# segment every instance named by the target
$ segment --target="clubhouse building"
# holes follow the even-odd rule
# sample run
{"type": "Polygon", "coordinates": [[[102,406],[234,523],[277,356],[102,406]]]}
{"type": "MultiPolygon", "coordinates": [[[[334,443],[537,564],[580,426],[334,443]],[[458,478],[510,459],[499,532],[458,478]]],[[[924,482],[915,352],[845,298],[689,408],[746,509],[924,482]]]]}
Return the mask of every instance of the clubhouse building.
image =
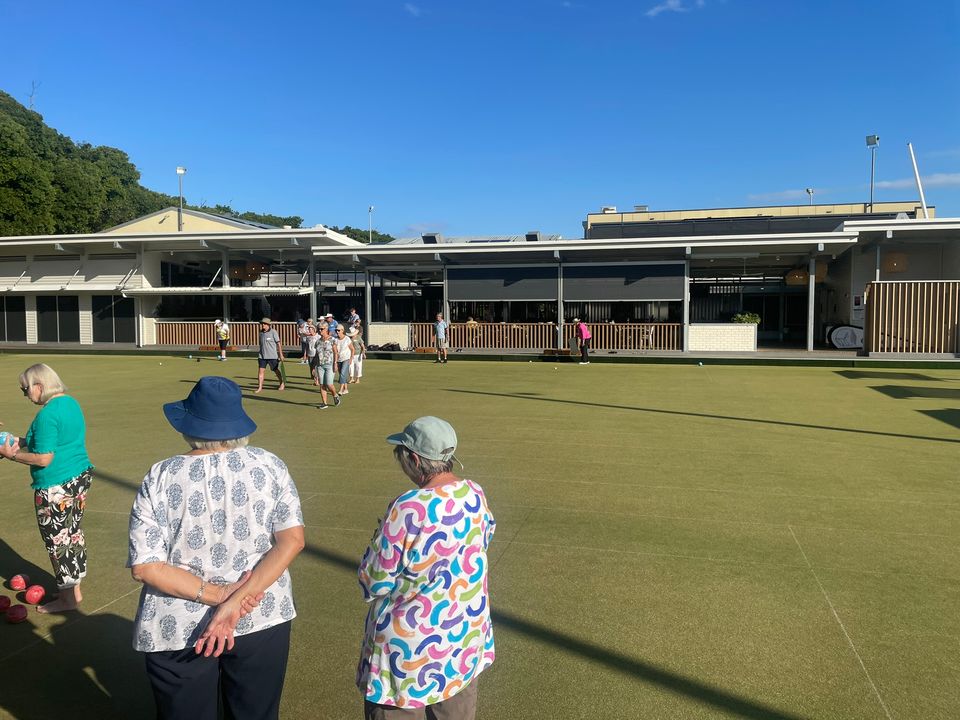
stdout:
{"type": "Polygon", "coordinates": [[[556,353],[568,348],[575,316],[592,327],[596,349],[623,353],[750,352],[760,347],[855,348],[870,355],[903,354],[957,358],[960,305],[960,219],[938,218],[915,202],[657,211],[639,206],[625,213],[609,207],[585,216],[583,239],[566,239],[533,231],[513,236],[447,238],[435,233],[369,246],[327,228],[278,228],[171,207],[98,234],[0,237],[0,345],[58,344],[77,347],[105,344],[182,347],[213,345],[212,320],[225,317],[232,323],[234,345],[254,345],[258,318],[272,316],[288,345],[296,345],[295,320],[330,312],[340,319],[353,306],[362,315],[369,344],[395,343],[405,350],[429,346],[432,317],[439,311],[452,321],[451,346],[476,351],[556,353]]]}

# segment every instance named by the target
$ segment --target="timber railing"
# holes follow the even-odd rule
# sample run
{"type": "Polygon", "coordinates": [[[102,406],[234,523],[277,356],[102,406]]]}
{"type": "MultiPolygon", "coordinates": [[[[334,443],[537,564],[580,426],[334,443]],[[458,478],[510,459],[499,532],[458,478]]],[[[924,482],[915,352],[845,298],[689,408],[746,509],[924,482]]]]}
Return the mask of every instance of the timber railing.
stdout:
{"type": "MultiPolygon", "coordinates": [[[[213,322],[191,321],[172,321],[156,320],[156,345],[210,346],[218,344],[213,322]]],[[[259,344],[259,336],[260,322],[230,322],[229,326],[230,332],[230,345],[236,347],[251,346],[256,348],[259,344]]],[[[299,347],[300,343],[295,322],[275,322],[271,325],[278,333],[284,347],[299,347]]]]}
{"type": "MultiPolygon", "coordinates": [[[[447,340],[450,349],[479,350],[517,350],[538,351],[557,348],[557,326],[552,323],[454,323],[447,329],[447,340]]],[[[657,350],[682,351],[682,323],[587,323],[593,336],[591,347],[598,350],[635,351],[657,350]]],[[[432,323],[411,323],[411,343],[414,348],[428,348],[434,346],[434,332],[432,323]]],[[[565,323],[563,329],[563,349],[570,349],[575,333],[575,324],[565,323]]]]}
{"type": "Polygon", "coordinates": [[[864,349],[868,353],[937,354],[957,354],[960,350],[960,281],[879,281],[868,284],[865,299],[864,349]]]}

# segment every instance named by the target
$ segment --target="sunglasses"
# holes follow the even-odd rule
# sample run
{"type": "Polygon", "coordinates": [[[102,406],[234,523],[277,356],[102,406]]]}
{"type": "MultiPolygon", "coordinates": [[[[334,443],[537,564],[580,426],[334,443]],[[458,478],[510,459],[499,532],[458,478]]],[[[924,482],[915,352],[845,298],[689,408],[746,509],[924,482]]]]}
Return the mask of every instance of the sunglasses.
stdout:
{"type": "Polygon", "coordinates": [[[35,383],[25,387],[21,386],[20,388],[24,396],[27,396],[30,390],[36,383],[35,383]]]}

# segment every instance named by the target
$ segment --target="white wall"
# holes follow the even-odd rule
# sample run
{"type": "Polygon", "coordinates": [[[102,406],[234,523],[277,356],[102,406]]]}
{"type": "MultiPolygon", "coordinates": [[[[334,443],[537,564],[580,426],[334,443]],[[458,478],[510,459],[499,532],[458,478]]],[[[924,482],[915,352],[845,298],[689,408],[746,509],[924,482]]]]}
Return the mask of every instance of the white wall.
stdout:
{"type": "Polygon", "coordinates": [[[369,337],[366,341],[367,345],[383,345],[387,343],[398,343],[403,349],[407,349],[410,344],[410,338],[409,325],[405,323],[371,323],[369,327],[369,337]]]}
{"type": "Polygon", "coordinates": [[[757,326],[753,324],[725,323],[713,324],[690,324],[688,338],[690,352],[754,352],[757,348],[757,326]]]}

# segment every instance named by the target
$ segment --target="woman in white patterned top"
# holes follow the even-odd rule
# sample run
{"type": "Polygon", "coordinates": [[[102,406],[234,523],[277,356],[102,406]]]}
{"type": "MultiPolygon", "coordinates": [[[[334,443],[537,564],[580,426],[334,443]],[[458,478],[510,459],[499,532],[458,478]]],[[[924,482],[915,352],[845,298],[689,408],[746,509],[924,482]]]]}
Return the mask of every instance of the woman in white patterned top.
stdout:
{"type": "Polygon", "coordinates": [[[155,464],[146,475],[133,504],[130,519],[128,564],[135,579],[144,583],[134,627],[134,649],[145,653],[147,672],[153,688],[159,718],[216,719],[219,704],[231,718],[277,718],[289,647],[290,622],[296,615],[288,566],[304,546],[303,520],[297,490],[285,464],[272,453],[246,444],[257,425],[243,411],[239,386],[224,377],[202,377],[185,401],[166,404],[163,409],[172,426],[182,434],[192,450],[155,464]]]}

